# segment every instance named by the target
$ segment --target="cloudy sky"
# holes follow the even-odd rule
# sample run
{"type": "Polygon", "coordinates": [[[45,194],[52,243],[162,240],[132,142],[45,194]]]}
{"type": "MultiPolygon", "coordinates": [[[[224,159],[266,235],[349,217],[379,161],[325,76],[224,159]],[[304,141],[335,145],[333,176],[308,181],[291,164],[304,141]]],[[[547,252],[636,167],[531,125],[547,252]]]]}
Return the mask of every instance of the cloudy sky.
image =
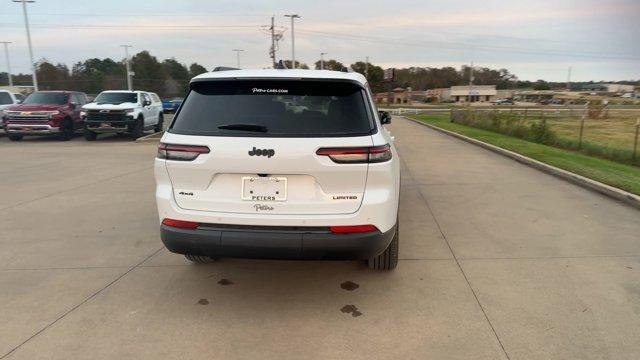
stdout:
{"type": "MultiPolygon", "coordinates": [[[[35,57],[69,64],[92,57],[122,59],[123,51],[118,44],[132,44],[134,52],[148,50],[160,59],[174,57],[183,63],[198,62],[209,68],[220,65],[235,66],[234,48],[244,49],[241,58],[242,67],[265,67],[269,65],[268,50],[271,40],[263,27],[275,15],[276,25],[284,30],[284,37],[280,43],[278,58],[291,58],[291,32],[289,19],[283,14],[296,13],[302,17],[296,21],[296,59],[310,64],[319,59],[320,52],[347,64],[369,57],[372,63],[385,67],[429,66],[460,66],[473,61],[477,66],[508,69],[524,80],[544,79],[565,82],[570,65],[573,80],[611,80],[640,79],[640,0],[559,0],[479,1],[413,0],[393,1],[355,0],[270,0],[232,1],[172,0],[123,1],[38,0],[28,6],[35,57]]],[[[0,41],[12,41],[10,52],[13,72],[30,72],[21,4],[0,0],[0,41]]],[[[0,57],[0,71],[6,71],[5,57],[0,57]]]]}

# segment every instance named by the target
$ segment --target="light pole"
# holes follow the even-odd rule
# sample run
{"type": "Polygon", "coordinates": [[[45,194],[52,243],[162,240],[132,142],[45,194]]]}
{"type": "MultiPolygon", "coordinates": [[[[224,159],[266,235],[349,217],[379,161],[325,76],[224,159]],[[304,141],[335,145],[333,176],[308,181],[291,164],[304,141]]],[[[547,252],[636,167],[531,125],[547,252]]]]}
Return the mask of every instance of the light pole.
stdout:
{"type": "Polygon", "coordinates": [[[242,52],[245,50],[241,49],[233,49],[232,51],[236,52],[237,62],[237,68],[240,69],[240,52],[242,52]]]}
{"type": "Polygon", "coordinates": [[[296,68],[295,55],[295,46],[294,25],[294,19],[296,18],[300,18],[300,16],[296,14],[291,14],[287,15],[283,15],[286,17],[290,17],[291,19],[291,29],[292,49],[292,68],[294,69],[296,68]]]}
{"type": "Polygon", "coordinates": [[[8,44],[12,43],[10,42],[2,41],[0,43],[4,44],[4,46],[6,61],[7,66],[8,82],[10,87],[13,86],[12,76],[11,71],[10,61],[8,49],[8,44]]]}
{"type": "Polygon", "coordinates": [[[126,69],[127,83],[127,87],[129,91],[132,91],[132,80],[131,76],[132,74],[130,68],[130,61],[128,51],[128,49],[132,47],[132,45],[119,45],[124,48],[125,52],[125,61],[126,69]]]}
{"type": "Polygon", "coordinates": [[[32,75],[34,91],[38,91],[38,87],[36,69],[36,65],[33,58],[32,44],[31,41],[29,25],[27,11],[26,3],[34,3],[34,0],[11,0],[17,3],[22,3],[24,18],[26,31],[27,35],[28,47],[31,65],[32,71],[32,75]]]}
{"type": "Polygon", "coordinates": [[[320,70],[324,70],[324,55],[328,54],[325,52],[321,52],[320,55],[321,56],[320,63],[320,70]]]}
{"type": "Polygon", "coordinates": [[[368,79],[368,72],[369,58],[370,57],[366,56],[365,63],[365,78],[368,79]]]}

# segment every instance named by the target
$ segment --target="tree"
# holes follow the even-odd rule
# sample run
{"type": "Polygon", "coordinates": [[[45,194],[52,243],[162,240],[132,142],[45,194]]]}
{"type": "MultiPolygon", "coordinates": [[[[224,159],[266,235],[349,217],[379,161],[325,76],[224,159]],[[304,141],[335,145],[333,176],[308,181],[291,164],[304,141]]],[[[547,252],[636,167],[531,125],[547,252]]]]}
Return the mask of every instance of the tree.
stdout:
{"type": "Polygon", "coordinates": [[[369,85],[373,92],[380,92],[385,90],[383,83],[384,70],[380,67],[372,64],[359,61],[355,63],[350,65],[352,70],[366,76],[369,85]]]}
{"type": "MultiPolygon", "coordinates": [[[[304,63],[300,63],[297,59],[295,63],[296,64],[296,68],[301,69],[309,69],[308,65],[304,63]]],[[[289,69],[291,69],[293,68],[291,60],[284,60],[284,62],[285,66],[289,69]]]]}
{"type": "Polygon", "coordinates": [[[40,87],[44,90],[63,90],[68,88],[70,75],[68,67],[64,64],[59,63],[56,65],[49,63],[46,59],[42,59],[38,64],[36,71],[40,87]]]}
{"type": "Polygon", "coordinates": [[[550,88],[549,84],[545,81],[540,79],[541,80],[537,80],[533,85],[533,90],[550,90],[550,88]]]}
{"type": "Polygon", "coordinates": [[[115,61],[109,58],[101,59],[93,58],[88,59],[83,62],[78,62],[73,65],[71,73],[72,81],[74,85],[74,90],[81,91],[91,94],[96,94],[104,90],[122,89],[126,87],[126,70],[124,64],[115,61]]]}
{"type": "Polygon", "coordinates": [[[167,76],[161,63],[147,51],[142,51],[131,58],[131,67],[135,74],[133,78],[134,89],[164,94],[164,81],[166,80],[167,76]]]}
{"type": "MultiPolygon", "coordinates": [[[[324,70],[327,70],[342,71],[345,67],[342,63],[332,59],[328,60],[324,60],[324,70]]],[[[319,60],[315,62],[315,69],[318,70],[321,68],[321,61],[319,60]]]]}
{"type": "Polygon", "coordinates": [[[178,95],[182,95],[187,94],[190,77],[189,71],[186,66],[180,63],[173,58],[169,59],[165,59],[162,63],[165,74],[167,74],[169,78],[166,82],[164,91],[165,95],[173,96],[178,95]]]}
{"type": "Polygon", "coordinates": [[[189,68],[189,77],[192,78],[200,74],[205,73],[207,72],[206,68],[196,63],[192,63],[189,68]]]}

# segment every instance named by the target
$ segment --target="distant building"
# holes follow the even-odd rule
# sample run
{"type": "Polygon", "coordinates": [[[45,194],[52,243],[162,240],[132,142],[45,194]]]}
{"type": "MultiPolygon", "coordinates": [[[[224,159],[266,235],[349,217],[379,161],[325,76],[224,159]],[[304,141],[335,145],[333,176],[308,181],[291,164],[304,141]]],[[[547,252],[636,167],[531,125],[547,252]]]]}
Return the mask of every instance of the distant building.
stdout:
{"type": "Polygon", "coordinates": [[[445,100],[445,98],[449,99],[448,98],[450,92],[450,88],[436,88],[434,89],[430,89],[425,91],[425,101],[430,102],[440,102],[445,100]]]}
{"type": "Polygon", "coordinates": [[[497,95],[496,85],[474,85],[472,86],[452,86],[449,91],[448,98],[447,100],[455,102],[490,102],[496,99],[497,95]]]}
{"type": "Polygon", "coordinates": [[[408,104],[411,100],[413,94],[418,92],[412,91],[411,87],[405,88],[398,87],[393,89],[389,92],[383,92],[374,94],[375,102],[381,104],[408,104]]]}
{"type": "Polygon", "coordinates": [[[615,93],[630,93],[635,90],[635,86],[633,85],[618,84],[604,83],[595,83],[589,84],[582,85],[582,91],[600,92],[615,93]]]}

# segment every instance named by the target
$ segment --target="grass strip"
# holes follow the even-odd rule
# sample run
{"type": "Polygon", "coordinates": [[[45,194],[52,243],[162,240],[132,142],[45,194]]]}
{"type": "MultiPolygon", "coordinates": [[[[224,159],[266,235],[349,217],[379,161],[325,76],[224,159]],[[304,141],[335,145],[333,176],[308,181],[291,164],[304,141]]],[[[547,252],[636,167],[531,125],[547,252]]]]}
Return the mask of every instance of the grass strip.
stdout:
{"type": "Polygon", "coordinates": [[[510,136],[468,126],[450,122],[448,115],[416,115],[411,117],[420,121],[482,141],[520,154],[545,163],[586,177],[635,194],[640,195],[640,167],[623,164],[608,160],[589,156],[568,150],[531,142],[510,136]]]}

